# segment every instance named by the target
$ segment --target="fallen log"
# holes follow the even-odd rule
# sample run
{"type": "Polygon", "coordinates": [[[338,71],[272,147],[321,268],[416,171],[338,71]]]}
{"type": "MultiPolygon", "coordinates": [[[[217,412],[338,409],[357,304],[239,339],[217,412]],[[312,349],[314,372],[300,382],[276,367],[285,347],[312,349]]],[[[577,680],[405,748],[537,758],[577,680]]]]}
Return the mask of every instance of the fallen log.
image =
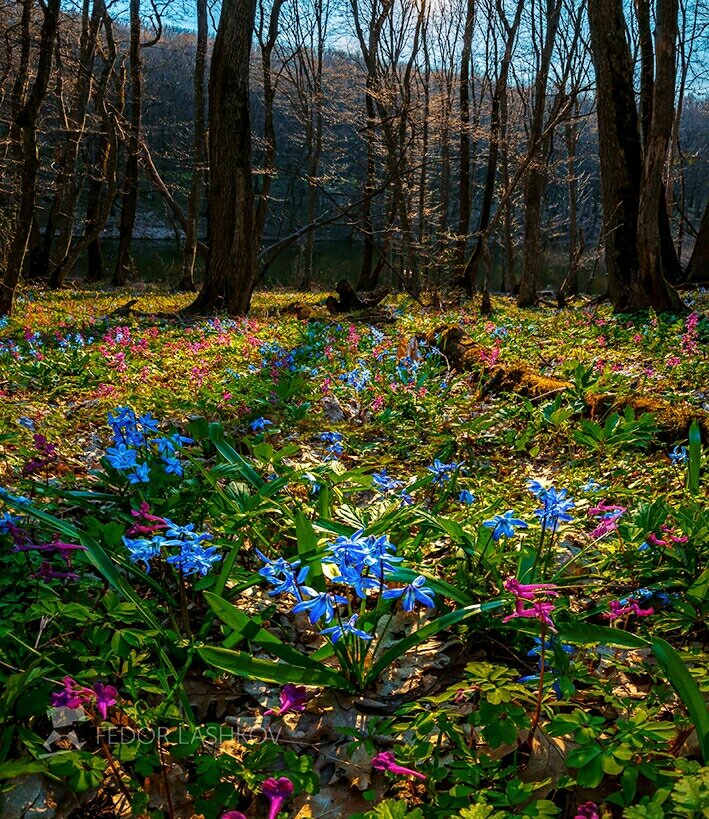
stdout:
{"type": "MultiPolygon", "coordinates": [[[[489,378],[481,385],[479,398],[501,393],[517,394],[535,400],[553,396],[573,387],[572,382],[539,374],[531,367],[520,362],[498,364],[490,368],[485,365],[483,355],[486,351],[482,346],[468,337],[458,326],[442,326],[427,335],[426,341],[437,346],[446,357],[451,367],[460,372],[487,372],[489,378]]],[[[692,421],[696,419],[700,426],[705,442],[709,437],[709,412],[686,404],[675,404],[665,399],[639,395],[618,395],[610,393],[595,393],[588,391],[584,396],[590,418],[599,418],[610,412],[621,412],[630,406],[636,415],[651,413],[655,419],[663,441],[672,442],[686,438],[692,421]]]]}
{"type": "Polygon", "coordinates": [[[338,295],[339,299],[333,296],[328,296],[326,303],[326,307],[331,314],[369,309],[375,307],[383,301],[390,292],[388,288],[370,292],[357,293],[346,279],[338,281],[335,288],[338,295]]]}

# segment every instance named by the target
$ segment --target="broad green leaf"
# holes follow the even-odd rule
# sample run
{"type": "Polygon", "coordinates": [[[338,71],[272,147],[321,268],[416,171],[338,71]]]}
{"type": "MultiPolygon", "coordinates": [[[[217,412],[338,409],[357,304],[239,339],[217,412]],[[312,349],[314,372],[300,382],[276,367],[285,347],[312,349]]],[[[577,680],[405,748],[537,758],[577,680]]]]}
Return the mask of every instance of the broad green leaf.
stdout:
{"type": "Polygon", "coordinates": [[[367,677],[367,682],[373,681],[392,663],[410,649],[444,629],[460,623],[484,611],[494,609],[503,605],[504,601],[492,601],[487,603],[468,606],[445,615],[418,629],[413,633],[399,641],[382,654],[369,670],[367,677]]]}
{"type": "Polygon", "coordinates": [[[196,650],[205,663],[237,676],[283,685],[290,683],[331,687],[354,693],[354,687],[336,672],[323,666],[316,669],[299,667],[285,662],[279,663],[268,660],[254,658],[247,653],[224,648],[204,646],[196,650]]]}
{"type": "Polygon", "coordinates": [[[649,646],[649,641],[643,637],[611,627],[585,623],[580,623],[573,625],[564,625],[558,626],[558,636],[563,642],[575,644],[595,644],[615,646],[623,648],[641,648],[649,646]]]}
{"type": "Polygon", "coordinates": [[[675,691],[688,711],[696,730],[705,764],[709,764],[709,710],[698,686],[681,657],[673,647],[663,639],[655,637],[652,642],[653,653],[675,691]]]}
{"type": "Polygon", "coordinates": [[[696,419],[693,420],[689,430],[689,454],[688,477],[688,488],[693,495],[698,495],[700,487],[701,451],[701,434],[699,425],[696,419]]]}
{"type": "Polygon", "coordinates": [[[236,608],[233,604],[210,592],[205,592],[205,597],[210,607],[223,623],[234,630],[225,642],[225,648],[229,648],[241,640],[246,639],[255,644],[260,646],[276,657],[294,666],[310,669],[320,672],[324,670],[338,681],[338,688],[347,685],[346,679],[333,669],[329,669],[307,655],[284,643],[275,635],[265,629],[243,612],[236,608]]]}

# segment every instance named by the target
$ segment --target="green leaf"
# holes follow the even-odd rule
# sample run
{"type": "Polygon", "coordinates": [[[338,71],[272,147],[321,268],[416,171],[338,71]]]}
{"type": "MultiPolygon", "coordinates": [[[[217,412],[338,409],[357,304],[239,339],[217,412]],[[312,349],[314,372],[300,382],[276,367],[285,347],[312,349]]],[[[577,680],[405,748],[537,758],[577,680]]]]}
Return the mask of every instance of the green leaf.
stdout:
{"type": "Polygon", "coordinates": [[[660,638],[654,638],[652,642],[653,652],[659,664],[667,676],[670,683],[688,711],[696,730],[705,764],[709,764],[709,710],[698,686],[681,657],[670,644],[660,638]]]}
{"type": "Polygon", "coordinates": [[[366,681],[370,682],[376,679],[387,667],[411,648],[420,644],[431,636],[446,628],[460,623],[484,611],[494,609],[502,606],[504,601],[492,601],[487,603],[468,606],[440,617],[399,641],[381,655],[369,670],[366,681]]]}
{"type": "Polygon", "coordinates": [[[335,680],[338,687],[347,686],[347,681],[333,669],[329,669],[321,663],[296,649],[284,643],[275,635],[263,628],[251,618],[228,601],[210,592],[203,592],[210,607],[221,621],[234,630],[225,642],[225,647],[229,648],[241,640],[246,639],[255,644],[260,646],[276,657],[292,665],[320,672],[324,670],[335,680]]]}
{"type": "Polygon", "coordinates": [[[206,663],[234,675],[283,685],[290,683],[332,687],[354,693],[354,687],[338,673],[324,666],[317,668],[304,668],[289,664],[254,658],[247,653],[224,648],[204,646],[197,649],[198,653],[206,663]]]}
{"type": "Polygon", "coordinates": [[[649,646],[649,641],[642,637],[616,628],[585,623],[580,623],[576,625],[559,625],[558,630],[558,636],[563,642],[575,644],[594,644],[609,645],[624,648],[641,648],[649,646]]]}
{"type": "Polygon", "coordinates": [[[218,432],[210,428],[210,436],[216,448],[225,460],[229,463],[238,466],[243,477],[256,489],[261,489],[266,482],[242,456],[238,453],[222,438],[220,440],[218,432]]]}
{"type": "Polygon", "coordinates": [[[298,553],[304,565],[309,566],[308,583],[319,592],[325,591],[325,582],[322,569],[321,555],[317,554],[318,537],[312,524],[304,515],[299,508],[295,514],[295,525],[298,553]]]}
{"type": "Polygon", "coordinates": [[[38,773],[42,774],[47,772],[47,766],[38,760],[21,760],[12,762],[4,762],[0,768],[0,780],[5,779],[9,779],[21,776],[38,773]]]}
{"type": "Polygon", "coordinates": [[[693,420],[689,430],[689,454],[688,477],[688,488],[693,495],[698,495],[700,487],[701,449],[701,434],[699,425],[696,419],[693,420]]]}

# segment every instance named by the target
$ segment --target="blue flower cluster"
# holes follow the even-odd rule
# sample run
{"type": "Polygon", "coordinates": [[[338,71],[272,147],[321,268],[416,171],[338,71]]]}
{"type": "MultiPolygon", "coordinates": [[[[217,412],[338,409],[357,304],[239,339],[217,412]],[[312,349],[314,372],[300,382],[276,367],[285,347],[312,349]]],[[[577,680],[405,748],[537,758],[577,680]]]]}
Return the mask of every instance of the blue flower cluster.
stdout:
{"type": "Polygon", "coordinates": [[[344,447],[342,443],[343,439],[342,433],[330,431],[319,433],[319,440],[323,443],[328,445],[325,448],[325,459],[330,460],[338,458],[344,451],[344,447]]]}
{"type": "Polygon", "coordinates": [[[573,519],[568,511],[576,506],[572,498],[567,498],[568,493],[567,489],[556,490],[553,486],[546,488],[537,480],[528,480],[528,489],[542,504],[542,508],[535,510],[534,514],[539,518],[542,526],[555,531],[560,522],[569,522],[573,519]]]}
{"type": "MultiPolygon", "coordinates": [[[[400,599],[404,611],[411,612],[417,603],[427,607],[434,607],[434,592],[427,586],[424,576],[418,576],[408,585],[395,587],[388,585],[389,575],[403,559],[395,554],[396,548],[386,536],[365,535],[362,529],[349,536],[340,536],[326,548],[329,555],[325,562],[334,566],[337,572],[332,578],[332,582],[350,589],[355,599],[366,600],[370,592],[380,593],[383,599],[400,599]]],[[[343,621],[338,606],[352,605],[353,600],[335,591],[318,591],[305,584],[310,568],[302,565],[300,560],[270,559],[257,550],[257,554],[265,564],[258,572],[273,588],[268,595],[290,594],[296,599],[292,613],[307,612],[311,623],[315,624],[322,620],[327,625],[337,618],[337,625],[321,630],[335,642],[350,634],[368,641],[373,636],[355,627],[358,617],[350,611],[348,621],[343,621]]]]}
{"type": "Polygon", "coordinates": [[[113,468],[125,474],[130,484],[150,483],[149,459],[156,456],[160,458],[165,473],[181,477],[185,472],[179,456],[179,451],[183,445],[192,443],[192,439],[176,433],[166,436],[158,434],[158,421],[149,412],[138,417],[131,407],[119,407],[108,414],[108,424],[112,428],[114,445],[107,448],[106,459],[113,468]]]}
{"type": "Polygon", "coordinates": [[[449,481],[454,473],[461,469],[464,464],[452,462],[448,464],[442,463],[439,459],[435,459],[432,465],[427,467],[427,469],[433,476],[433,483],[440,486],[449,481]]]}
{"type": "Polygon", "coordinates": [[[360,361],[354,369],[340,376],[340,379],[345,382],[348,386],[354,388],[356,392],[360,392],[366,388],[372,379],[372,372],[360,361]]]}
{"type": "Polygon", "coordinates": [[[155,534],[150,538],[133,538],[123,537],[123,541],[129,553],[129,559],[134,563],[143,562],[146,573],[150,572],[150,561],[161,556],[164,550],[179,548],[178,553],[168,555],[165,561],[179,570],[184,576],[197,575],[205,576],[222,557],[215,546],[203,546],[204,542],[213,539],[209,533],[196,533],[194,524],[180,526],[165,518],[166,529],[163,534],[155,534]]]}

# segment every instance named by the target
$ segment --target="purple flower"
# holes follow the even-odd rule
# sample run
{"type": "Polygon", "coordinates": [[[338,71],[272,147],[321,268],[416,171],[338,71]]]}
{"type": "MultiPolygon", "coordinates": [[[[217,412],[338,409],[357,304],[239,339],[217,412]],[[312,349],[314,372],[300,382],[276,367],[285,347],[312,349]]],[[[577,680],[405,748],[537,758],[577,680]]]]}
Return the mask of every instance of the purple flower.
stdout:
{"type": "Polygon", "coordinates": [[[521,584],[516,578],[511,577],[504,581],[504,588],[508,591],[512,593],[518,598],[525,600],[534,601],[538,593],[542,593],[547,595],[556,597],[559,593],[555,584],[547,583],[521,584]]]}
{"type": "Polygon", "coordinates": [[[424,774],[413,769],[402,766],[396,763],[394,754],[390,752],[381,752],[371,759],[371,763],[373,768],[377,770],[386,771],[396,774],[413,776],[423,780],[427,778],[424,774]]]}
{"type": "Polygon", "coordinates": [[[280,811],[283,805],[294,790],[294,785],[287,777],[280,777],[278,780],[271,778],[265,780],[262,785],[262,792],[270,800],[268,819],[275,819],[280,811]]]}
{"type": "Polygon", "coordinates": [[[117,704],[117,689],[110,685],[105,685],[97,682],[94,686],[94,692],[96,696],[96,706],[97,710],[104,720],[107,719],[108,708],[113,705],[117,704]]]}
{"type": "Polygon", "coordinates": [[[280,716],[290,711],[298,711],[302,712],[305,708],[304,704],[307,696],[305,687],[288,684],[283,687],[280,693],[280,707],[278,710],[270,709],[264,712],[264,716],[280,716]]]}
{"type": "Polygon", "coordinates": [[[577,806],[575,816],[574,814],[574,819],[600,819],[600,814],[598,806],[595,802],[588,801],[577,806]]]}
{"type": "Polygon", "coordinates": [[[523,618],[537,619],[539,622],[544,623],[554,629],[554,624],[550,617],[551,613],[556,607],[551,603],[540,601],[534,601],[529,608],[525,609],[521,599],[518,599],[518,605],[516,611],[504,618],[502,622],[505,623],[512,619],[523,618]]]}
{"type": "Polygon", "coordinates": [[[242,812],[238,811],[229,811],[221,815],[221,819],[248,819],[242,812]]]}

